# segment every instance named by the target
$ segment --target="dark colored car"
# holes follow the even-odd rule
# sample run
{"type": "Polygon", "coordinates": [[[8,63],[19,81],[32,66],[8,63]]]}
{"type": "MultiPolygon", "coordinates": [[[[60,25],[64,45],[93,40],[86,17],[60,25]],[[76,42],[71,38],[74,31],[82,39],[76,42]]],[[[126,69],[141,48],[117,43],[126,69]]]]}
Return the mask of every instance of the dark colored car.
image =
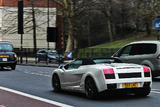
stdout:
{"type": "Polygon", "coordinates": [[[56,50],[52,50],[42,49],[41,51],[40,49],[37,53],[37,58],[38,62],[42,61],[46,61],[50,63],[51,62],[63,62],[64,60],[64,55],[63,57],[60,53],[59,55],[56,50]]]}
{"type": "Polygon", "coordinates": [[[0,45],[0,66],[3,70],[3,67],[11,67],[12,70],[15,70],[17,62],[17,56],[15,52],[14,51],[13,46],[11,42],[2,42],[1,40],[0,45]]]}

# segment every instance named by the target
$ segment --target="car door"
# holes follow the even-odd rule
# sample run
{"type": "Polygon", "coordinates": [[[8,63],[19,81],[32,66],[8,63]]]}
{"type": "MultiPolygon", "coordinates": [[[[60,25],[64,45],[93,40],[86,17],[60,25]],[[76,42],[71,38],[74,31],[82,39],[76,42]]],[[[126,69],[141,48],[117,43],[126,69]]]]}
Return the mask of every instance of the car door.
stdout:
{"type": "Polygon", "coordinates": [[[140,59],[138,57],[140,51],[137,45],[133,44],[134,45],[128,45],[121,49],[119,53],[118,52],[117,57],[119,57],[120,60],[125,63],[140,63],[140,59]]]}
{"type": "Polygon", "coordinates": [[[129,58],[129,54],[132,46],[130,45],[128,46],[126,46],[121,49],[117,54],[116,56],[113,57],[118,57],[121,61],[127,63],[129,58]]]}
{"type": "Polygon", "coordinates": [[[64,67],[65,70],[64,71],[62,74],[62,80],[61,80],[63,84],[63,86],[76,86],[80,84],[81,76],[81,74],[79,72],[79,68],[82,64],[82,60],[78,60],[74,61],[70,63],[65,66],[64,67]]]}
{"type": "Polygon", "coordinates": [[[46,61],[47,55],[47,51],[46,50],[43,50],[39,51],[37,55],[39,60],[46,61]]]}

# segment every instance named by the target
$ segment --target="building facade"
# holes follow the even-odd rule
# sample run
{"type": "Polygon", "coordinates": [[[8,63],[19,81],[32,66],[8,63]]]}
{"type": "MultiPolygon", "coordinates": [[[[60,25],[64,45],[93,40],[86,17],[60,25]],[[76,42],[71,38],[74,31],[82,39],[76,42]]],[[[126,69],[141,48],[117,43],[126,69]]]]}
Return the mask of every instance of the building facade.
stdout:
{"type": "MultiPolygon", "coordinates": [[[[0,41],[8,41],[12,42],[15,48],[20,48],[21,44],[21,35],[17,33],[18,31],[17,23],[18,13],[18,7],[17,9],[18,0],[0,0],[0,41]]],[[[33,0],[34,2],[35,17],[36,23],[36,36],[37,48],[46,48],[48,47],[47,38],[48,17],[48,0],[33,0]]],[[[33,24],[32,19],[33,21],[32,15],[32,11],[31,0],[23,0],[24,2],[24,25],[23,44],[23,48],[33,48],[33,24]]],[[[49,27],[58,27],[59,31],[61,31],[59,27],[61,27],[61,24],[58,22],[57,21],[61,19],[56,20],[58,16],[56,11],[57,11],[55,4],[54,5],[53,0],[49,0],[49,27]]],[[[49,48],[53,48],[53,50],[56,46],[54,42],[49,42],[49,48]]],[[[61,32],[57,33],[61,36],[61,32]]]]}

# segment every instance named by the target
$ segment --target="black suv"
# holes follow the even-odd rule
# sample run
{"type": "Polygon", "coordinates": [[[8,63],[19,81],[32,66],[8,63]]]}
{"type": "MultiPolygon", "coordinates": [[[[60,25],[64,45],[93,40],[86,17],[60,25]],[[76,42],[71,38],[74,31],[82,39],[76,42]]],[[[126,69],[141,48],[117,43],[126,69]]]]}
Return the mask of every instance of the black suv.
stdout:
{"type": "Polygon", "coordinates": [[[11,42],[6,42],[0,41],[0,66],[3,70],[3,67],[11,67],[12,70],[15,70],[17,62],[17,56],[15,52],[14,51],[13,46],[11,42]]]}

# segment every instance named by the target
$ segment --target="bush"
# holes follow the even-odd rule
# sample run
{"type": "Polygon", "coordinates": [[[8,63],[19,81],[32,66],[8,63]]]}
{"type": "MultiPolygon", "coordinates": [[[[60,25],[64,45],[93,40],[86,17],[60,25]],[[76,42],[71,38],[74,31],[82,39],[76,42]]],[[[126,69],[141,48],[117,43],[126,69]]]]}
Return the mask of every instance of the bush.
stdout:
{"type": "Polygon", "coordinates": [[[131,24],[126,23],[124,24],[120,24],[116,25],[116,34],[119,34],[124,35],[132,33],[136,30],[136,26],[131,24]]]}

